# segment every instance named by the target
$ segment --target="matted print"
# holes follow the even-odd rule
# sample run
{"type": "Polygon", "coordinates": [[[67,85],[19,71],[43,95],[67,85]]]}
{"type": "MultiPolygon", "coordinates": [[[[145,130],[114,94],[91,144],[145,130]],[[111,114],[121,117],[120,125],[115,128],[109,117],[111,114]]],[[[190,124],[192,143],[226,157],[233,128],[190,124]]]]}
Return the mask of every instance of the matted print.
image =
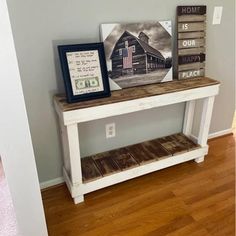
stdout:
{"type": "Polygon", "coordinates": [[[88,44],[62,45],[58,45],[58,50],[60,59],[64,82],[67,96],[67,100],[69,103],[110,96],[110,91],[107,72],[104,49],[103,43],[92,43],[88,44]]]}
{"type": "Polygon", "coordinates": [[[164,82],[172,80],[172,44],[171,21],[148,21],[150,22],[139,23],[117,24],[101,24],[101,36],[104,43],[105,53],[108,71],[110,86],[112,90],[138,86],[148,84],[164,82]]]}

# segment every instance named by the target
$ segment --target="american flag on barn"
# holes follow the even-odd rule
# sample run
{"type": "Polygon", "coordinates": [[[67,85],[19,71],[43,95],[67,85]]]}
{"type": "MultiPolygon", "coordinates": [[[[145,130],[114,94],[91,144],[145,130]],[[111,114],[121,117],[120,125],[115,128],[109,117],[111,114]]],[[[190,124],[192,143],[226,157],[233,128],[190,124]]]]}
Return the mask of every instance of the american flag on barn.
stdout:
{"type": "Polygon", "coordinates": [[[138,38],[129,32],[125,31],[116,42],[112,52],[110,58],[112,62],[112,67],[111,78],[117,78],[121,76],[139,74],[145,74],[165,67],[165,59],[161,52],[154,48],[149,44],[149,37],[143,32],[139,33],[138,38]]]}
{"type": "Polygon", "coordinates": [[[132,59],[133,47],[125,47],[127,48],[123,48],[122,52],[123,58],[123,67],[124,69],[128,69],[132,68],[132,61],[133,61],[132,59]]]}

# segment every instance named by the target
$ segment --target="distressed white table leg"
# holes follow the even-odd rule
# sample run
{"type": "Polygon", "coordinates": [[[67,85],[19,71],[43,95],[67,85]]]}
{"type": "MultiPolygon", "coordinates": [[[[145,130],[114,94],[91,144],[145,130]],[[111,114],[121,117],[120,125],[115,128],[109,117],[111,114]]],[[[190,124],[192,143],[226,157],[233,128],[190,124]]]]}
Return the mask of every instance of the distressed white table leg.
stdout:
{"type": "MultiPolygon", "coordinates": [[[[66,129],[67,129],[68,142],[70,159],[70,166],[71,174],[70,172],[72,186],[74,184],[78,185],[81,184],[82,184],[82,176],[81,161],[80,152],[79,137],[78,128],[77,124],[70,124],[72,125],[68,125],[66,129]]],[[[76,203],[83,201],[84,198],[83,195],[79,196],[74,198],[74,202],[78,202],[76,203]]]]}
{"type": "Polygon", "coordinates": [[[64,126],[63,122],[60,118],[59,120],[61,135],[61,139],[62,143],[63,153],[64,166],[68,174],[69,172],[70,174],[71,169],[70,171],[70,160],[69,155],[68,140],[66,126],[64,126]]]}
{"type": "Polygon", "coordinates": [[[190,101],[186,102],[185,112],[183,128],[183,133],[188,136],[192,135],[191,134],[193,121],[195,108],[195,104],[196,104],[195,100],[190,101]]]}
{"type": "Polygon", "coordinates": [[[197,163],[205,162],[204,161],[204,156],[201,157],[195,159],[196,164],[197,163]]]}
{"type": "MultiPolygon", "coordinates": [[[[213,109],[214,99],[215,97],[213,96],[211,97],[205,98],[203,103],[203,107],[201,119],[200,128],[198,138],[198,144],[202,146],[203,147],[207,145],[207,143],[209,131],[211,119],[213,109]]],[[[204,156],[197,158],[194,160],[198,163],[203,162],[204,160],[204,156]]]]}
{"type": "Polygon", "coordinates": [[[73,198],[74,200],[75,205],[76,204],[80,203],[84,201],[84,196],[82,195],[80,196],[79,196],[73,198]]]}

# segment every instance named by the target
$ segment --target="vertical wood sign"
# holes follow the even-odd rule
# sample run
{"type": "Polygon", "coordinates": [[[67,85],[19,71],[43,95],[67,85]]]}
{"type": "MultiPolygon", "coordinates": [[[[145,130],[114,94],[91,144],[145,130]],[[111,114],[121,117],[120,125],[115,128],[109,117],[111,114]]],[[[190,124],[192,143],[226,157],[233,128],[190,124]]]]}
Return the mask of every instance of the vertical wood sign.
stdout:
{"type": "Polygon", "coordinates": [[[206,25],[206,10],[207,10],[206,6],[177,6],[177,13],[178,35],[177,34],[178,42],[178,79],[185,79],[203,76],[205,75],[205,47],[206,25]]]}

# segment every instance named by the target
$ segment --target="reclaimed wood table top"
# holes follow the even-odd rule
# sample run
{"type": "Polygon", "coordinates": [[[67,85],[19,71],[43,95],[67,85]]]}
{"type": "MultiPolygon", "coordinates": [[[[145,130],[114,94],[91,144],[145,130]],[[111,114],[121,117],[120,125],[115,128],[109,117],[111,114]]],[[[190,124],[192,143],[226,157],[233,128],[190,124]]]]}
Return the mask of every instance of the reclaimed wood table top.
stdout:
{"type": "Polygon", "coordinates": [[[72,103],[68,103],[65,94],[54,95],[54,99],[55,101],[63,112],[79,109],[87,108],[115,103],[142,98],[170,93],[183,91],[186,90],[203,87],[211,86],[216,85],[221,83],[216,80],[206,77],[200,77],[198,78],[179,80],[174,80],[169,82],[152,84],[136,87],[129,88],[116,91],[112,91],[111,96],[109,97],[96,99],[80,102],[72,103]]]}

